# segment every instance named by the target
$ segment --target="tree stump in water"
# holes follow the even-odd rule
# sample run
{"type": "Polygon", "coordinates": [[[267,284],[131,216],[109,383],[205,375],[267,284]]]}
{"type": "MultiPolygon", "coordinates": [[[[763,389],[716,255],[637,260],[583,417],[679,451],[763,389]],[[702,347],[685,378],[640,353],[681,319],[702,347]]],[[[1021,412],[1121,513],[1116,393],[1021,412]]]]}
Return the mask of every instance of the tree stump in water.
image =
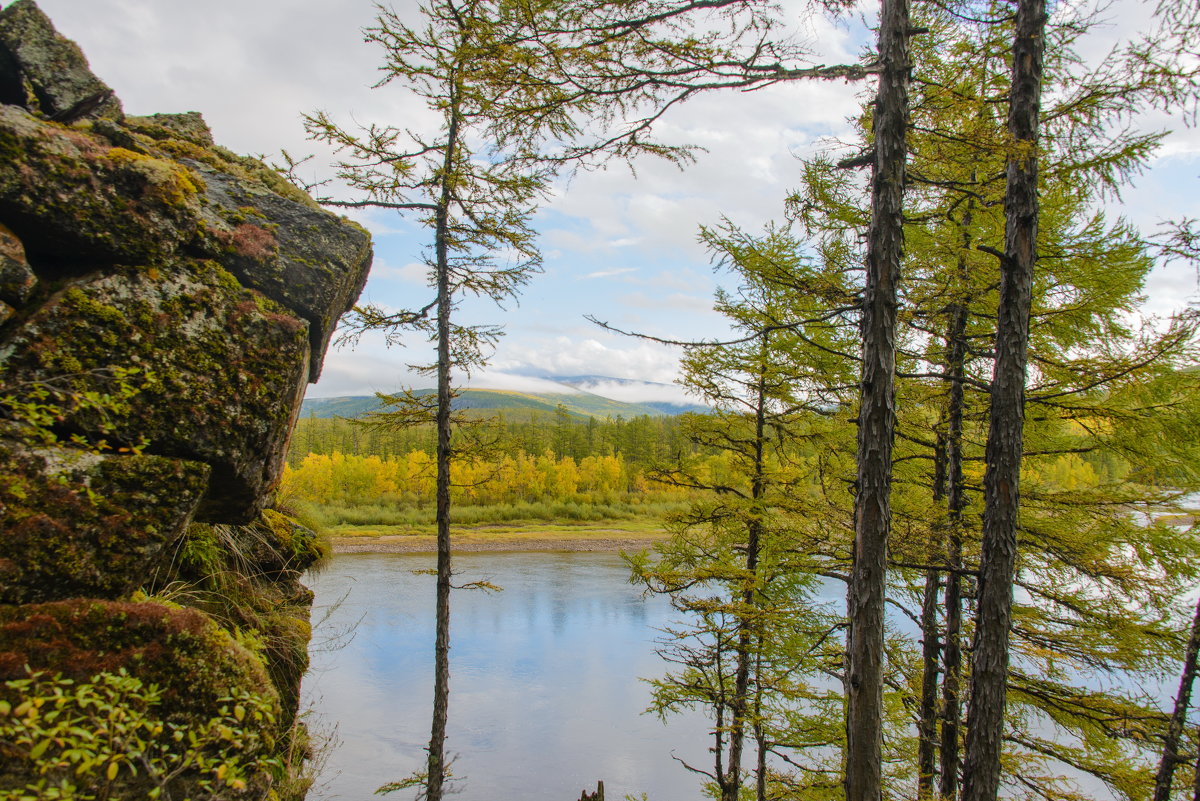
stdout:
{"type": "Polygon", "coordinates": [[[604,786],[603,781],[599,781],[595,793],[590,793],[586,790],[582,791],[579,801],[604,801],[604,786]]]}

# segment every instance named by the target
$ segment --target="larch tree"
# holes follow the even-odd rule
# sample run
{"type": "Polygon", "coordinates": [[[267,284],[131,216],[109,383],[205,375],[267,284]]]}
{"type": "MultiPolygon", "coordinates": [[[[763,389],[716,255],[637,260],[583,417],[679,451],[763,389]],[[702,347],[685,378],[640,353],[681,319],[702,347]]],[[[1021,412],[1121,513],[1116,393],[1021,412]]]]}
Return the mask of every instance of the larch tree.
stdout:
{"type": "Polygon", "coordinates": [[[848,634],[846,678],[847,713],[846,801],[878,801],[882,796],[882,756],[884,648],[887,549],[891,523],[892,453],[896,415],[895,392],[897,294],[903,251],[903,202],[906,179],[911,27],[908,0],[883,0],[878,31],[879,88],[874,104],[871,138],[873,158],[871,181],[871,216],[867,234],[865,287],[862,302],[861,388],[858,412],[857,479],[855,485],[855,529],[854,564],[848,591],[848,634]]]}
{"type": "MultiPolygon", "coordinates": [[[[954,798],[957,789],[959,636],[971,634],[957,590],[977,560],[978,538],[966,497],[980,492],[972,465],[982,460],[983,431],[977,421],[990,375],[987,336],[995,321],[996,261],[976,248],[997,241],[1006,147],[992,113],[1008,85],[996,63],[1004,15],[974,29],[981,42],[960,38],[973,28],[951,10],[924,9],[915,24],[932,30],[917,41],[906,269],[900,375],[903,411],[897,465],[930,464],[925,476],[906,467],[900,474],[902,537],[894,545],[893,562],[905,562],[892,586],[898,601],[915,597],[928,647],[919,664],[912,703],[920,736],[918,794],[929,794],[938,771],[943,795],[954,798]],[[944,672],[941,737],[934,739],[929,696],[939,672],[944,672]],[[946,587],[946,618],[940,627],[935,614],[938,584],[946,587]],[[916,588],[907,576],[921,568],[916,588]],[[941,768],[929,770],[939,749],[941,768]]],[[[1194,321],[1181,320],[1170,331],[1128,330],[1149,262],[1139,238],[1124,222],[1108,223],[1094,209],[1105,191],[1120,185],[1161,139],[1158,133],[1108,135],[1109,126],[1167,88],[1163,74],[1124,73],[1117,91],[1113,59],[1090,74],[1071,51],[1072,40],[1086,27],[1068,15],[1051,35],[1060,87],[1045,115],[1052,157],[1042,179],[1052,218],[1043,227],[1043,273],[1035,287],[1033,361],[1038,366],[1030,397],[1037,406],[1036,437],[1021,455],[1039,468],[1079,452],[1083,472],[1118,453],[1133,461],[1143,457],[1101,431],[1127,428],[1135,419],[1148,444],[1159,439],[1142,426],[1161,426],[1188,391],[1186,380],[1151,402],[1141,388],[1189,362],[1194,321]]],[[[1014,635],[1021,665],[1032,659],[1043,678],[1023,682],[1004,735],[1016,766],[1055,761],[1092,772],[1120,793],[1132,792],[1145,748],[1137,759],[1106,760],[1103,741],[1130,740],[1155,713],[1145,705],[1083,693],[1038,654],[1052,643],[1060,661],[1098,670],[1157,670],[1163,665],[1161,616],[1189,573],[1162,527],[1131,526],[1130,520],[1171,501],[1169,493],[1109,475],[1105,486],[1085,493],[1039,480],[1028,513],[1030,558],[1021,567],[1055,584],[1092,581],[1147,612],[1141,619],[1127,618],[1094,598],[1066,594],[1022,604],[1014,635]],[[1049,715],[1055,706],[1065,710],[1055,722],[1086,737],[1084,752],[1036,738],[1013,739],[1020,720],[1049,715]],[[1078,628],[1095,632],[1106,618],[1120,635],[1092,638],[1090,651],[1054,623],[1079,615],[1078,628]],[[1111,725],[1087,720],[1086,705],[1105,708],[1111,725]],[[1097,548],[1081,548],[1068,531],[1094,539],[1097,548]],[[1144,586],[1172,577],[1161,593],[1144,586]],[[1079,513],[1067,512],[1066,498],[1079,502],[1079,513]]],[[[828,163],[808,169],[809,185],[793,206],[815,235],[841,240],[822,245],[826,250],[853,249],[869,221],[853,197],[858,185],[828,163]]],[[[1038,792],[1057,792],[1054,775],[1030,772],[1038,792]]]]}
{"type": "Polygon", "coordinates": [[[421,23],[411,27],[395,11],[382,8],[365,38],[384,49],[383,75],[376,88],[395,87],[417,95],[441,123],[436,131],[421,132],[393,125],[370,125],[362,129],[346,128],[324,110],[305,117],[311,139],[331,146],[339,155],[338,176],[352,197],[318,196],[320,202],[337,207],[393,210],[416,217],[431,233],[425,260],[433,296],[427,302],[399,312],[368,306],[357,308],[350,324],[353,331],[383,330],[392,342],[411,330],[426,334],[436,347],[436,361],[420,369],[435,376],[436,394],[429,398],[408,391],[394,401],[394,423],[433,421],[436,432],[436,514],[437,536],[436,620],[433,712],[426,769],[411,779],[384,786],[387,791],[416,786],[429,801],[441,801],[449,771],[445,748],[449,696],[450,600],[453,574],[450,549],[451,465],[456,452],[452,423],[455,371],[467,371],[481,364],[501,330],[496,326],[458,323],[453,315],[463,295],[483,296],[500,304],[514,297],[541,265],[529,221],[552,174],[528,156],[558,118],[552,114],[539,118],[544,128],[529,122],[534,110],[548,103],[545,97],[505,79],[527,32],[493,0],[431,0],[420,6],[421,23]]]}
{"type": "MultiPolygon", "coordinates": [[[[739,285],[734,292],[719,291],[715,308],[727,318],[739,339],[685,345],[682,384],[714,409],[688,419],[688,436],[702,451],[720,454],[725,467],[717,474],[706,461],[694,458],[659,468],[656,480],[708,493],[670,521],[673,536],[650,556],[646,553],[633,560],[634,576],[653,591],[669,593],[685,620],[670,629],[661,654],[680,668],[655,682],[655,709],[661,714],[682,706],[704,706],[714,718],[713,769],[691,768],[708,776],[721,801],[736,801],[747,789],[744,755],[751,739],[757,747],[752,792],[761,801],[779,795],[781,783],[793,785],[772,762],[805,741],[792,722],[800,696],[824,707],[831,700],[807,684],[840,621],[810,604],[820,571],[820,557],[812,546],[826,535],[814,524],[813,488],[819,463],[811,454],[818,447],[821,413],[846,396],[852,384],[852,365],[841,356],[855,345],[852,329],[843,319],[855,313],[850,290],[837,275],[818,274],[788,231],[772,228],[755,238],[727,224],[720,229],[702,229],[701,237],[739,285]]],[[[840,750],[837,738],[826,734],[817,741],[840,750]]]]}

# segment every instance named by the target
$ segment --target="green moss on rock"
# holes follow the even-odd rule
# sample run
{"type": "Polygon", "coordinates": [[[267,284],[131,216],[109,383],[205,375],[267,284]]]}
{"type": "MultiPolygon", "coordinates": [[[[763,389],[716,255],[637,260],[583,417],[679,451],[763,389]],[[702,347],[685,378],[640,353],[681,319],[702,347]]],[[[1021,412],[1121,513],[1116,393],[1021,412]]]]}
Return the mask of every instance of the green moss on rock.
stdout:
{"type": "Polygon", "coordinates": [[[111,598],[126,597],[145,582],[149,573],[169,558],[206,489],[209,467],[200,463],[150,456],[106,456],[68,448],[30,448],[10,440],[0,440],[0,603],[23,603],[76,596],[111,598]]]}
{"type": "Polygon", "coordinates": [[[160,160],[148,161],[128,149],[112,149],[107,139],[38,120],[16,107],[0,106],[0,154],[11,152],[13,157],[0,158],[0,216],[22,239],[29,250],[60,258],[78,258],[82,252],[92,256],[83,263],[103,260],[130,263],[161,262],[194,237],[198,226],[200,180],[189,176],[183,166],[160,160]]]}
{"type": "Polygon", "coordinates": [[[308,369],[308,325],[257,293],[244,289],[214,261],[182,261],[159,267],[125,271],[73,285],[34,314],[0,353],[0,382],[17,385],[50,380],[68,381],[76,392],[103,392],[103,383],[94,372],[112,365],[139,367],[138,391],[120,417],[107,417],[92,410],[64,411],[63,427],[77,432],[101,432],[113,442],[129,446],[145,439],[148,453],[207,462],[213,469],[210,491],[200,510],[201,519],[243,523],[254,518],[281,472],[288,434],[298,411],[308,369]]]}
{"type": "Polygon", "coordinates": [[[23,245],[13,232],[0,223],[0,300],[19,306],[29,298],[37,282],[36,277],[28,263],[23,245]]]}
{"type": "Polygon", "coordinates": [[[103,97],[90,112],[91,116],[119,118],[123,115],[121,105],[105,84],[90,71],[85,56],[76,44],[57,33],[49,19],[32,0],[18,0],[0,13],[0,102],[20,104],[50,116],[68,111],[89,98],[103,97]]]}
{"type": "Polygon", "coordinates": [[[155,586],[163,588],[186,586],[190,590],[172,593],[175,599],[204,611],[230,630],[244,633],[258,643],[271,679],[279,694],[285,720],[290,720],[298,710],[300,680],[308,665],[307,647],[311,636],[309,617],[312,593],[299,582],[301,572],[327,553],[327,546],[316,534],[277,510],[266,510],[254,523],[242,526],[195,524],[189,528],[170,570],[158,575],[155,586]]]}
{"type": "Polygon", "coordinates": [[[0,608],[0,681],[24,677],[26,665],[35,670],[49,670],[82,680],[101,672],[113,672],[121,668],[145,682],[158,685],[163,691],[163,708],[171,720],[206,719],[222,697],[235,690],[274,699],[275,692],[259,659],[200,611],[149,602],[139,603],[78,599],[0,608]]]}

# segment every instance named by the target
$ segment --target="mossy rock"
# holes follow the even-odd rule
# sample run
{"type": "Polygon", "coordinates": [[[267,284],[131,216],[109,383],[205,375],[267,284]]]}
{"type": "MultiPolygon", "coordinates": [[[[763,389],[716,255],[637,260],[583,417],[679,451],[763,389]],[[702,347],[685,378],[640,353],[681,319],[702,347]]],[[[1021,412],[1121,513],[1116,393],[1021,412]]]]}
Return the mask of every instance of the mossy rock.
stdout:
{"type": "Polygon", "coordinates": [[[0,223],[0,301],[17,306],[24,304],[30,296],[37,282],[36,276],[28,263],[22,243],[16,235],[0,223]]]}
{"type": "Polygon", "coordinates": [[[100,98],[89,116],[115,118],[122,117],[122,106],[106,85],[93,74],[83,53],[75,43],[58,34],[50,20],[32,0],[18,0],[0,13],[0,102],[18,105],[52,116],[67,113],[93,98],[100,98]]]}
{"type": "Polygon", "coordinates": [[[78,393],[109,394],[113,388],[103,372],[110,367],[135,368],[141,372],[126,380],[137,391],[116,414],[90,408],[62,410],[62,429],[125,447],[143,445],[146,453],[204,462],[213,468],[208,490],[197,519],[237,523],[254,520],[282,471],[288,434],[300,409],[309,359],[307,323],[257,293],[243,288],[214,261],[180,261],[158,268],[131,269],[75,283],[37,310],[0,350],[0,384],[28,386],[55,381],[78,393]]]}
{"type": "Polygon", "coordinates": [[[200,463],[153,456],[106,456],[70,448],[30,447],[25,443],[0,439],[0,603],[25,603],[84,596],[114,599],[130,595],[147,580],[147,576],[171,556],[174,546],[181,539],[207,486],[209,467],[200,463]]]}
{"type": "Polygon", "coordinates": [[[157,577],[155,586],[165,588],[178,581],[196,590],[176,595],[179,601],[204,611],[227,628],[244,632],[259,642],[269,675],[279,694],[285,722],[291,721],[298,710],[301,679],[308,666],[307,647],[312,634],[309,620],[312,593],[299,582],[300,572],[326,552],[315,534],[281,513],[267,509],[254,524],[242,526],[193,524],[188,530],[169,571],[157,577]]]}
{"type": "Polygon", "coordinates": [[[122,602],[76,599],[40,604],[0,607],[0,682],[25,677],[27,668],[61,673],[68,678],[83,680],[102,672],[114,672],[122,668],[145,683],[161,688],[163,716],[172,721],[207,720],[231,691],[242,691],[277,702],[276,694],[260,659],[199,610],[173,607],[153,602],[122,602]]]}
{"type": "Polygon", "coordinates": [[[125,122],[131,126],[156,126],[170,132],[170,138],[180,138],[202,147],[209,148],[215,146],[211,130],[199,112],[192,111],[179,113],[163,113],[134,118],[127,118],[125,122]]]}
{"type": "MultiPolygon", "coordinates": [[[[227,741],[211,736],[223,726],[237,727],[224,736],[236,737],[237,751],[230,754],[244,764],[257,762],[265,768],[287,743],[277,695],[257,655],[225,632],[200,611],[156,603],[121,603],[81,599],[43,604],[0,607],[0,697],[16,707],[23,700],[3,683],[40,672],[87,684],[97,675],[125,673],[160,692],[152,717],[172,731],[210,731],[204,750],[211,756],[221,758],[212,750],[227,741]],[[236,703],[245,703],[256,713],[229,717],[236,703]],[[216,730],[211,722],[220,717],[216,730]]],[[[231,801],[254,801],[271,797],[275,768],[250,774],[242,787],[223,786],[213,795],[197,788],[197,774],[184,770],[166,785],[171,798],[203,797],[231,801]]],[[[114,798],[146,798],[152,788],[139,773],[128,772],[114,788],[114,798]]],[[[27,767],[24,776],[16,764],[0,769],[0,796],[9,787],[23,787],[37,778],[27,767]]]]}
{"type": "MultiPolygon", "coordinates": [[[[203,178],[207,202],[204,206],[205,253],[225,265],[244,285],[259,290],[309,322],[312,351],[324,355],[340,316],[350,309],[362,291],[372,259],[371,239],[365,230],[330,213],[283,194],[279,185],[262,183],[269,174],[279,183],[283,178],[272,171],[256,173],[257,182],[244,180],[213,166],[187,159],[182,161],[203,178]]],[[[314,359],[309,381],[316,381],[320,374],[321,358],[314,359]]]]}
{"type": "Polygon", "coordinates": [[[127,148],[113,148],[108,140],[81,130],[42,121],[13,106],[0,106],[0,219],[20,237],[36,266],[38,260],[54,264],[56,272],[78,273],[101,263],[160,263],[197,235],[203,183],[194,172],[172,160],[143,155],[127,148]]]}

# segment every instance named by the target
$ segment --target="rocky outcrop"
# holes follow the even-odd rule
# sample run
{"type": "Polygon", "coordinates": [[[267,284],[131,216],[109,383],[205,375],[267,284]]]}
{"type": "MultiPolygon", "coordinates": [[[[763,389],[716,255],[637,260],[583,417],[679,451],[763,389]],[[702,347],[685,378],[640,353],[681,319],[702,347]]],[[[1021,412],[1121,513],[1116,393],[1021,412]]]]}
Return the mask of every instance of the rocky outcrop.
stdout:
{"type": "Polygon", "coordinates": [[[119,119],[122,115],[122,107],[109,88],[88,69],[86,58],[76,44],[58,35],[49,20],[32,0],[20,0],[9,7],[0,19],[0,102],[30,108],[51,119],[66,119],[71,113],[87,116],[119,119]]]}
{"type": "MultiPolygon", "coordinates": [[[[361,227],[327,212],[266,165],[218,147],[198,113],[127,116],[107,86],[91,73],[79,48],[59,35],[32,0],[18,0],[0,13],[0,731],[37,731],[36,706],[24,702],[59,681],[140,700],[134,717],[150,731],[237,731],[243,754],[206,743],[203,758],[161,773],[184,794],[212,798],[299,798],[303,783],[279,778],[280,754],[301,752],[294,720],[307,653],[309,593],[297,579],[323,552],[312,531],[269,506],[307,381],[315,380],[336,322],[361,292],[371,257],[369,237],[361,227]]],[[[126,775],[119,754],[58,775],[62,738],[47,737],[52,745],[0,753],[0,792],[19,787],[35,795],[58,781],[85,782],[97,770],[111,797],[144,798],[152,772],[126,775]]]]}

